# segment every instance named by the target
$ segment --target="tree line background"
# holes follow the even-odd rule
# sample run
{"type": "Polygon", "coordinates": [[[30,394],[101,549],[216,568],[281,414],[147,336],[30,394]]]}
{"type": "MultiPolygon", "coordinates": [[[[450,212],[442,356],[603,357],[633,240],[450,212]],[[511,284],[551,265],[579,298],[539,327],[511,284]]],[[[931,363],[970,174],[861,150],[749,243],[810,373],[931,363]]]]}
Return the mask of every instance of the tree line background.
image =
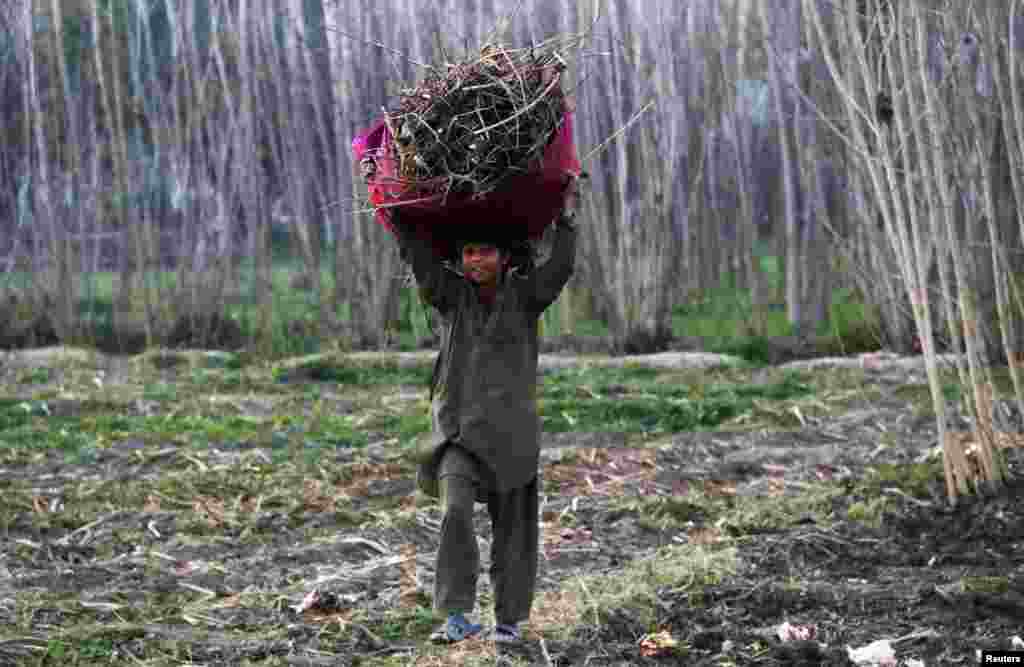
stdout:
{"type": "Polygon", "coordinates": [[[729,296],[745,314],[734,325],[745,335],[791,334],[836,330],[836,301],[857,301],[880,343],[906,352],[918,347],[912,289],[964,288],[949,308],[932,299],[936,349],[956,348],[957,305],[969,298],[985,358],[1005,363],[1021,353],[1024,223],[1017,196],[1023,145],[1019,56],[1024,27],[1017,0],[1001,3],[948,0],[830,2],[823,0],[649,0],[480,2],[384,0],[11,0],[0,9],[0,79],[4,141],[0,145],[0,271],[4,271],[9,322],[35,322],[42,311],[58,340],[77,340],[105,331],[125,345],[189,340],[199,327],[217,331],[241,320],[245,339],[270,348],[334,336],[361,347],[389,342],[397,320],[410,319],[425,339],[421,316],[403,300],[404,273],[392,241],[366,211],[348,143],[430,65],[456,59],[492,40],[519,47],[557,35],[584,35],[567,54],[577,115],[576,139],[588,173],[578,274],[550,326],[562,332],[600,330],[621,350],[655,349],[671,338],[678,317],[729,296]],[[901,251],[899,229],[911,231],[912,211],[948,222],[951,235],[924,235],[919,278],[907,274],[912,258],[901,251]],[[900,71],[901,47],[912,70],[900,71]]]}

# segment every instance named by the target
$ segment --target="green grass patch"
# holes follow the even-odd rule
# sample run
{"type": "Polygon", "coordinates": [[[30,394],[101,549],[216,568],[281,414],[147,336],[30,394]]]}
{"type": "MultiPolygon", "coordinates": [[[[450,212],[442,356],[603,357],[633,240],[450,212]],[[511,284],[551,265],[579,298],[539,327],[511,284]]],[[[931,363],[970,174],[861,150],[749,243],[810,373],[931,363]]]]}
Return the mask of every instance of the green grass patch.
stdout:
{"type": "Polygon", "coordinates": [[[780,530],[803,522],[828,523],[834,518],[833,501],[846,493],[841,486],[834,484],[818,484],[796,495],[762,496],[711,495],[697,489],[684,496],[666,496],[635,498],[616,502],[613,512],[617,515],[636,515],[642,526],[655,531],[684,528],[692,522],[703,525],[713,525],[735,537],[751,533],[780,530]]]}
{"type": "Polygon", "coordinates": [[[0,432],[11,429],[16,429],[30,422],[34,416],[45,416],[49,415],[49,409],[44,402],[36,401],[29,401],[18,399],[0,399],[0,432]]]}
{"type": "Polygon", "coordinates": [[[852,489],[856,494],[870,500],[880,496],[885,488],[895,488],[914,496],[925,497],[930,496],[929,489],[936,484],[944,484],[944,471],[940,459],[921,463],[905,464],[875,464],[868,467],[864,475],[852,489]]]}
{"type": "MultiPolygon", "coordinates": [[[[931,389],[928,384],[906,384],[894,388],[893,392],[894,396],[913,404],[917,407],[923,409],[932,407],[932,398],[931,389]]],[[[962,388],[958,383],[946,381],[942,386],[942,393],[946,401],[955,401],[962,398],[962,388]]]]}
{"type": "Polygon", "coordinates": [[[874,497],[874,498],[858,501],[851,504],[847,509],[847,518],[848,520],[877,527],[881,525],[883,514],[892,507],[893,503],[891,499],[886,497],[874,497]]]}
{"type": "Polygon", "coordinates": [[[61,450],[75,452],[98,443],[126,439],[137,439],[150,443],[163,443],[184,439],[193,439],[203,443],[237,441],[262,441],[271,437],[266,428],[260,421],[244,417],[207,417],[196,415],[135,416],[113,413],[72,417],[50,417],[36,413],[18,414],[19,407],[0,417],[0,448],[24,448],[36,450],[61,450]]]}
{"type": "Polygon", "coordinates": [[[773,356],[771,340],[765,336],[752,335],[754,336],[739,336],[716,343],[712,342],[709,346],[709,351],[720,354],[735,356],[755,365],[762,366],[770,364],[773,356]]]}
{"type": "Polygon", "coordinates": [[[305,380],[365,387],[387,385],[428,385],[433,367],[427,364],[417,365],[400,365],[396,363],[365,363],[346,360],[343,355],[327,354],[316,354],[288,360],[274,366],[272,373],[274,380],[280,383],[287,383],[305,380]]]}
{"type": "MultiPolygon", "coordinates": [[[[405,365],[346,361],[342,355],[314,355],[266,370],[193,368],[172,380],[147,380],[143,374],[135,394],[155,404],[146,408],[155,414],[139,414],[131,393],[116,401],[82,401],[75,406],[48,400],[0,400],[0,452],[62,450],[86,462],[105,446],[133,438],[149,445],[186,444],[196,448],[237,443],[270,448],[275,461],[302,460],[313,461],[338,449],[364,447],[369,441],[393,438],[404,444],[431,430],[428,405],[421,399],[381,403],[385,394],[397,386],[427,388],[431,369],[429,364],[405,365]],[[261,404],[274,409],[274,415],[247,412],[244,392],[274,391],[278,396],[261,404]],[[332,387],[357,389],[345,395],[354,407],[352,412],[335,413],[332,387]],[[224,392],[216,402],[205,400],[208,395],[224,392]]],[[[540,379],[538,406],[546,432],[576,431],[657,434],[714,428],[743,415],[757,416],[770,404],[802,399],[813,392],[810,376],[786,372],[750,384],[748,370],[728,369],[695,372],[661,370],[639,367],[605,368],[591,367],[547,372],[540,379]]]]}
{"type": "Polygon", "coordinates": [[[252,360],[249,354],[212,350],[171,350],[163,348],[157,348],[142,353],[136,356],[132,360],[133,367],[140,372],[145,372],[153,370],[183,369],[190,369],[194,372],[226,371],[237,371],[243,368],[252,360]]]}
{"type": "Polygon", "coordinates": [[[801,397],[810,392],[810,387],[799,374],[788,374],[775,381],[756,385],[728,382],[716,383],[703,380],[681,383],[660,381],[661,372],[650,369],[589,369],[557,371],[545,375],[541,389],[539,403],[544,429],[549,432],[592,431],[639,433],[666,433],[713,428],[752,410],[758,400],[778,401],[801,397]]]}
{"type": "Polygon", "coordinates": [[[52,370],[46,367],[35,367],[19,370],[16,375],[16,381],[20,384],[44,384],[50,381],[52,377],[52,370]]]}
{"type": "MultiPolygon", "coordinates": [[[[334,256],[327,251],[321,261],[320,290],[292,288],[293,277],[307,273],[302,262],[284,248],[275,249],[269,280],[271,309],[261,310],[253,261],[243,262],[230,278],[221,314],[237,322],[246,340],[259,341],[260,353],[275,358],[317,353],[345,341],[331,340],[320,328],[321,313],[335,286],[334,256]]],[[[764,355],[764,340],[793,334],[782,300],[782,261],[766,252],[758,258],[776,300],[764,306],[757,318],[764,325],[753,337],[750,323],[755,320],[749,290],[736,288],[734,279],[688,296],[671,314],[671,330],[675,336],[706,340],[708,349],[739,354],[757,363],[764,355]]],[[[832,296],[828,321],[819,323],[815,334],[831,338],[836,350],[851,353],[878,348],[878,334],[872,310],[863,304],[853,289],[836,289],[832,296]]],[[[115,341],[113,304],[117,280],[113,272],[77,275],[76,307],[80,323],[92,330],[85,335],[87,340],[115,341]]],[[[415,349],[432,336],[426,310],[413,288],[401,290],[398,319],[387,333],[391,344],[402,350],[415,349]]],[[[583,316],[563,317],[564,302],[560,298],[543,315],[543,336],[560,336],[569,332],[562,326],[567,320],[574,335],[608,337],[608,324],[598,318],[583,316]]],[[[147,287],[163,295],[178,291],[176,272],[147,272],[141,280],[147,287]]],[[[0,278],[0,288],[31,284],[29,274],[11,274],[0,278]]],[[[341,304],[329,315],[334,322],[351,322],[350,304],[341,304]]],[[[581,292],[572,301],[576,305],[587,300],[581,292]]]]}
{"type": "Polygon", "coordinates": [[[369,422],[367,426],[396,436],[403,442],[407,442],[431,430],[431,418],[425,406],[412,412],[383,415],[369,422]]]}
{"type": "MultiPolygon", "coordinates": [[[[687,302],[676,306],[672,314],[672,331],[678,337],[704,339],[706,349],[713,352],[737,356],[756,364],[771,364],[773,339],[791,337],[796,333],[788,319],[785,302],[779,301],[767,304],[756,314],[748,291],[727,285],[703,290],[687,302]],[[756,331],[751,323],[756,321],[761,323],[756,331]]],[[[852,289],[837,289],[832,294],[828,321],[817,323],[815,330],[803,332],[815,336],[815,352],[820,354],[845,355],[880,349],[880,339],[876,319],[870,308],[863,303],[852,289]]],[[[777,293],[781,291],[783,284],[781,275],[776,274],[778,258],[766,256],[761,258],[762,270],[768,273],[777,293]]]]}
{"type": "Polygon", "coordinates": [[[931,498],[936,490],[944,490],[944,473],[941,460],[910,464],[875,464],[867,467],[863,475],[855,480],[841,482],[842,492],[837,498],[836,509],[847,520],[878,527],[884,523],[886,514],[896,508],[899,503],[889,490],[916,497],[931,498]]]}
{"type": "Polygon", "coordinates": [[[357,427],[357,418],[349,415],[323,415],[313,418],[283,416],[265,419],[236,415],[173,414],[148,416],[127,415],[116,411],[72,417],[50,417],[37,406],[41,403],[20,402],[0,410],[0,451],[64,451],[75,463],[90,463],[104,444],[133,439],[153,446],[175,442],[201,448],[213,445],[230,448],[241,443],[269,448],[276,462],[288,461],[314,463],[340,449],[365,447],[369,427],[406,439],[414,437],[429,428],[429,422],[422,410],[406,415],[383,415],[357,427]]]}
{"type": "Polygon", "coordinates": [[[143,398],[147,400],[162,401],[175,401],[178,397],[178,389],[176,385],[164,382],[158,382],[156,383],[148,384],[143,391],[143,398]]]}
{"type": "Polygon", "coordinates": [[[991,594],[997,595],[1007,593],[1010,589],[1010,583],[1008,577],[996,576],[968,576],[963,578],[959,581],[961,589],[965,592],[971,592],[991,594]]]}
{"type": "Polygon", "coordinates": [[[614,516],[634,515],[642,526],[654,531],[677,530],[693,524],[713,525],[734,536],[785,529],[805,522],[826,525],[839,518],[877,526],[882,523],[885,513],[894,507],[895,500],[884,489],[895,489],[913,496],[930,497],[929,489],[944,482],[941,461],[917,464],[880,464],[869,467],[859,480],[809,485],[796,495],[761,496],[709,495],[697,488],[685,496],[646,497],[620,500],[614,506],[614,516]]]}
{"type": "Polygon", "coordinates": [[[881,345],[881,335],[877,315],[872,307],[860,301],[851,288],[835,292],[829,311],[829,321],[821,324],[817,333],[831,338],[838,354],[853,354],[877,350],[881,345]]]}
{"type": "Polygon", "coordinates": [[[188,379],[195,388],[200,388],[208,392],[220,391],[225,392],[235,392],[247,388],[251,390],[265,385],[268,383],[257,383],[238,370],[212,371],[200,368],[192,370],[188,379]]]}
{"type": "Polygon", "coordinates": [[[53,664],[98,664],[93,661],[102,661],[113,656],[114,644],[110,639],[99,638],[97,639],[86,639],[79,642],[64,641],[57,639],[49,640],[44,659],[57,661],[53,664]]]}
{"type": "Polygon", "coordinates": [[[319,416],[309,422],[305,429],[296,424],[293,430],[302,434],[304,446],[308,449],[316,449],[328,445],[347,447],[363,447],[367,442],[367,436],[364,427],[355,427],[353,417],[346,415],[336,415],[328,414],[319,416]]]}
{"type": "Polygon", "coordinates": [[[70,455],[87,450],[97,445],[95,436],[78,428],[78,419],[50,417],[50,411],[45,401],[17,401],[0,406],[0,454],[5,448],[35,450],[51,450],[62,451],[70,455]]]}
{"type": "Polygon", "coordinates": [[[442,617],[436,614],[426,605],[427,601],[420,599],[421,604],[404,609],[395,610],[387,613],[368,627],[380,638],[389,642],[426,641],[433,629],[443,621],[442,617]]]}

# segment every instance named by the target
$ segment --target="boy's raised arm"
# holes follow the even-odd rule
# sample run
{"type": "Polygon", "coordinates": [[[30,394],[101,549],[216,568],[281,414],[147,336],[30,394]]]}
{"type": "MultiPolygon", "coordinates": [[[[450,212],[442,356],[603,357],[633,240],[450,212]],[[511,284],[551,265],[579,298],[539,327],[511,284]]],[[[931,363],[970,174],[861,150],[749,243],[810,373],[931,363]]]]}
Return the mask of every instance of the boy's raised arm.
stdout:
{"type": "Polygon", "coordinates": [[[575,174],[567,174],[567,180],[565,184],[563,208],[554,227],[554,236],[552,249],[549,260],[535,271],[530,286],[532,309],[539,314],[555,301],[574,271],[577,233],[576,228],[576,216],[579,209],[579,176],[575,174]]]}
{"type": "Polygon", "coordinates": [[[443,313],[449,309],[454,300],[453,294],[457,287],[458,279],[454,273],[439,261],[428,242],[416,236],[408,225],[403,225],[397,211],[393,209],[391,220],[400,248],[402,258],[410,263],[422,298],[443,313]]]}
{"type": "Polygon", "coordinates": [[[558,224],[554,228],[554,238],[550,256],[546,262],[534,271],[530,281],[531,310],[541,313],[556,300],[574,272],[577,232],[575,226],[558,224]]]}

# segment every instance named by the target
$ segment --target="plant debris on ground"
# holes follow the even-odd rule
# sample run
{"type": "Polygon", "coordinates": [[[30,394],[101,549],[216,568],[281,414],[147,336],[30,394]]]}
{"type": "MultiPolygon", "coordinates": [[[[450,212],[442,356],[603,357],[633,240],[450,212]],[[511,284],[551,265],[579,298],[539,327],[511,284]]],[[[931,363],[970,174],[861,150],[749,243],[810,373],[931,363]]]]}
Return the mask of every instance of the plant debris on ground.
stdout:
{"type": "MultiPolygon", "coordinates": [[[[364,364],[337,355],[264,366],[213,353],[160,353],[128,358],[68,352],[57,361],[38,352],[0,356],[0,474],[2,541],[0,574],[0,665],[483,665],[500,657],[486,640],[440,649],[424,641],[437,622],[429,603],[441,514],[435,502],[417,494],[406,449],[426,425],[428,364],[364,364]]],[[[1024,504],[1019,483],[999,496],[946,506],[934,420],[917,408],[923,375],[905,370],[661,369],[625,368],[558,369],[542,376],[541,400],[557,403],[576,425],[543,434],[539,594],[523,642],[500,655],[506,665],[849,665],[849,651],[887,640],[898,659],[933,665],[973,663],[976,649],[1007,647],[1024,617],[1024,504]],[[730,415],[699,430],[628,429],[597,407],[614,400],[697,401],[710,397],[735,402],[730,415]],[[814,633],[813,640],[779,638],[783,627],[814,633]]],[[[481,506],[476,517],[481,544],[480,617],[490,624],[489,519],[481,506]]],[[[1006,450],[1012,470],[1019,476],[1024,458],[1016,447],[1006,450]]]]}

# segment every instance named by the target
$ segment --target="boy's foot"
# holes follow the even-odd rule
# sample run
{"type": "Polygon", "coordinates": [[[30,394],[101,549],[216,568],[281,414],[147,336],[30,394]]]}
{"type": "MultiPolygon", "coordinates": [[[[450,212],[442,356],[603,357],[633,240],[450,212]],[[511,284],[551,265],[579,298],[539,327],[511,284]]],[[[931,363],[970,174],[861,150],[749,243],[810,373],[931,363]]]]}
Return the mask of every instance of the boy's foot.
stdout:
{"type": "Polygon", "coordinates": [[[493,631],[493,641],[502,644],[517,643],[520,639],[520,634],[517,624],[498,624],[493,631]]]}
{"type": "Polygon", "coordinates": [[[430,635],[430,642],[437,644],[448,644],[458,642],[476,635],[480,633],[483,629],[481,625],[469,622],[463,614],[450,614],[447,619],[444,625],[430,635]]]}

